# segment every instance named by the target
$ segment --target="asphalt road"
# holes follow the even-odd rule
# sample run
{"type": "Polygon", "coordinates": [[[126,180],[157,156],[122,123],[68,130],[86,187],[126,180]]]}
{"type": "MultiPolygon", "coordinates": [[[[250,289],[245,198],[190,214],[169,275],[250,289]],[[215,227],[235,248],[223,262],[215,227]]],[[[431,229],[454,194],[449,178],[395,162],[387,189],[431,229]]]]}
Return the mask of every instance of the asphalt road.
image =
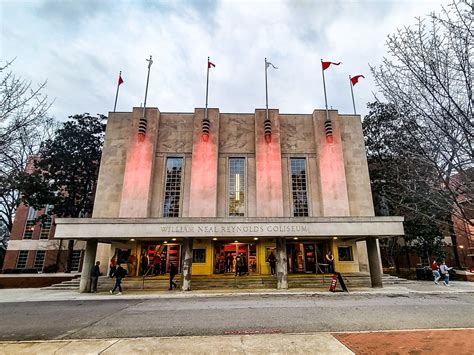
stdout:
{"type": "Polygon", "coordinates": [[[31,302],[7,303],[0,304],[0,340],[28,340],[160,336],[243,334],[250,333],[341,331],[437,328],[465,328],[474,327],[474,294],[420,295],[391,296],[387,295],[351,295],[341,294],[328,296],[269,296],[169,299],[128,300],[117,298],[112,300],[31,302]]]}

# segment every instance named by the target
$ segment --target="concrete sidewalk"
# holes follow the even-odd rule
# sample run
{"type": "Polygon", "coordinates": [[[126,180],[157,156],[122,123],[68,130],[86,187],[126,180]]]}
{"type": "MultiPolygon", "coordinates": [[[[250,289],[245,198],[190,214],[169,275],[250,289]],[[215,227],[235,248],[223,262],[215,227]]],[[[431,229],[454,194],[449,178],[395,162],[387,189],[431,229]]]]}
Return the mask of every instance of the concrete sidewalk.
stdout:
{"type": "Polygon", "coordinates": [[[0,289],[0,303],[7,302],[67,301],[68,300],[105,300],[121,298],[122,299],[128,299],[195,298],[222,297],[234,297],[239,296],[243,297],[259,295],[262,296],[279,296],[298,295],[307,296],[318,295],[323,296],[378,295],[438,294],[474,293],[474,283],[466,282],[450,282],[451,287],[439,286],[426,282],[422,282],[413,284],[387,287],[381,289],[363,288],[352,289],[349,293],[304,289],[277,290],[273,289],[233,289],[205,290],[185,292],[177,290],[173,291],[163,290],[135,290],[127,291],[126,289],[122,295],[112,295],[107,292],[93,293],[82,293],[72,290],[57,291],[55,290],[27,289],[0,289]]]}
{"type": "Polygon", "coordinates": [[[107,292],[97,293],[93,294],[89,293],[82,293],[72,290],[60,290],[22,289],[0,289],[0,303],[11,302],[65,301],[70,300],[106,300],[119,298],[124,299],[197,298],[220,297],[234,297],[239,296],[243,297],[261,295],[281,296],[294,295],[313,296],[317,295],[324,296],[342,296],[350,297],[350,295],[378,295],[441,294],[474,293],[474,282],[454,281],[450,282],[450,287],[438,285],[428,281],[419,281],[408,284],[390,286],[379,289],[365,288],[351,289],[349,293],[338,292],[334,293],[327,291],[304,289],[290,289],[286,290],[266,289],[257,289],[253,290],[247,289],[238,289],[191,291],[187,292],[162,290],[144,291],[136,290],[130,291],[124,290],[124,295],[112,295],[107,292]]]}
{"type": "Polygon", "coordinates": [[[474,347],[474,329],[462,329],[410,330],[397,331],[363,332],[291,334],[254,334],[210,336],[156,337],[131,338],[37,341],[0,342],[0,354],[128,354],[132,353],[165,354],[304,354],[382,354],[471,354],[474,347]]]}
{"type": "Polygon", "coordinates": [[[230,353],[237,354],[282,354],[294,353],[307,354],[354,354],[350,350],[329,333],[318,333],[316,334],[264,334],[242,335],[207,336],[116,339],[97,339],[57,341],[0,342],[0,354],[60,354],[133,354],[137,353],[158,354],[226,354],[230,353]]]}

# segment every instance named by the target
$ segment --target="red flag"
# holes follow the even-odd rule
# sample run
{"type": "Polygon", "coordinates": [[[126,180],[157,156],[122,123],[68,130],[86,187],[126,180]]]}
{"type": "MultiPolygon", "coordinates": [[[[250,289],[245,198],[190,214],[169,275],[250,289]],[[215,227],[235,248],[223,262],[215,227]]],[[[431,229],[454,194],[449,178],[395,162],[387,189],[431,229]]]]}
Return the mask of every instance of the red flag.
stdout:
{"type": "Polygon", "coordinates": [[[335,65],[339,65],[343,62],[336,62],[338,63],[332,62],[326,62],[322,61],[322,66],[323,70],[326,70],[331,64],[335,65]]]}
{"type": "Polygon", "coordinates": [[[121,76],[121,74],[119,74],[118,82],[118,86],[119,86],[124,82],[121,76]]]}
{"type": "Polygon", "coordinates": [[[208,69],[212,67],[216,67],[214,66],[216,65],[208,60],[208,69]]]}
{"type": "Polygon", "coordinates": [[[353,86],[358,83],[359,78],[366,78],[362,75],[357,75],[353,77],[351,77],[352,86],[353,86]]]}

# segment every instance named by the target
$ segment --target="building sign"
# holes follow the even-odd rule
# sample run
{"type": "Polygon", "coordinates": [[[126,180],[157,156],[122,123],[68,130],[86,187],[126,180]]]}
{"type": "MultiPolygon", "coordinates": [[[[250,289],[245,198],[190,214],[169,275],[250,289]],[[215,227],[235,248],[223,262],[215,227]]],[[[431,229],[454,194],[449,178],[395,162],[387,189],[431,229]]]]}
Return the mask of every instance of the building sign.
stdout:
{"type": "MultiPolygon", "coordinates": [[[[188,218],[184,221],[173,221],[166,219],[57,219],[55,238],[72,239],[89,239],[93,238],[104,239],[151,238],[186,237],[273,237],[281,236],[304,237],[319,236],[323,237],[334,236],[375,236],[379,237],[386,236],[403,235],[403,219],[398,217],[370,217],[366,218],[348,217],[338,217],[334,218],[315,218],[309,221],[301,222],[286,221],[276,222],[256,222],[226,221],[195,223],[188,222],[193,218],[188,218]]],[[[193,220],[203,221],[203,218],[197,218],[193,220]]]]}
{"type": "Polygon", "coordinates": [[[279,235],[283,233],[307,233],[308,227],[303,224],[255,224],[207,224],[201,224],[199,225],[169,225],[160,227],[161,233],[168,235],[191,234],[195,233],[200,236],[209,234],[228,235],[232,236],[241,235],[249,233],[252,235],[256,234],[267,233],[279,235]]]}

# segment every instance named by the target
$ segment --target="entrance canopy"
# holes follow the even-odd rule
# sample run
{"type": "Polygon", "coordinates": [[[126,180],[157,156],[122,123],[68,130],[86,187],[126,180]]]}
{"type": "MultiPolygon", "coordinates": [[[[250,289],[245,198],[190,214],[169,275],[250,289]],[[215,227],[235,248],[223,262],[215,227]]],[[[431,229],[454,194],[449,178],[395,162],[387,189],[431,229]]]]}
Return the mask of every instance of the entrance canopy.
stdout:
{"type": "Polygon", "coordinates": [[[55,238],[85,240],[96,239],[101,241],[114,240],[145,239],[176,237],[183,238],[195,237],[202,238],[210,238],[219,237],[226,238],[249,237],[318,237],[322,238],[335,237],[388,237],[404,235],[403,217],[332,217],[276,218],[217,218],[183,217],[181,218],[60,218],[55,219],[56,227],[55,238]]]}

